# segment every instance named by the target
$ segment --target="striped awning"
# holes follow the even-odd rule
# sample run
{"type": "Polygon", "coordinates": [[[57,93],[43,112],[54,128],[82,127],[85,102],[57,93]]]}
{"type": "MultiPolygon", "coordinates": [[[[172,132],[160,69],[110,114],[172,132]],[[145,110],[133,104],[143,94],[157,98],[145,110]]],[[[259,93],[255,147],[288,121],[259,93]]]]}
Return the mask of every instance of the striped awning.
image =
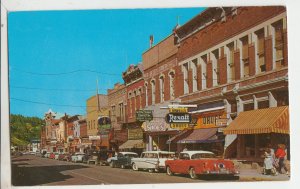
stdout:
{"type": "Polygon", "coordinates": [[[142,139],[138,140],[129,140],[124,143],[120,146],[119,145],[119,149],[125,149],[140,148],[144,148],[144,144],[142,139]]]}
{"type": "Polygon", "coordinates": [[[289,110],[288,106],[282,106],[278,107],[263,109],[241,112],[236,119],[232,121],[228,127],[223,130],[224,134],[253,134],[274,133],[289,134],[289,110]]]}

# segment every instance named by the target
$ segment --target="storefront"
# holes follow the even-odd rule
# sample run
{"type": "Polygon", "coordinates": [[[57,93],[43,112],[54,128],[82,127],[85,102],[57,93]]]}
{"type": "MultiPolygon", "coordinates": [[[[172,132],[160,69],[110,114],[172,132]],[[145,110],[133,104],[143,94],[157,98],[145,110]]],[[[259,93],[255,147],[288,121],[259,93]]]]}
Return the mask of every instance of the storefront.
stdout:
{"type": "Polygon", "coordinates": [[[112,148],[112,150],[117,151],[119,151],[119,146],[126,142],[128,139],[128,133],[127,129],[123,129],[119,130],[112,130],[111,133],[112,131],[112,136],[110,140],[110,144],[112,148]]]}
{"type": "Polygon", "coordinates": [[[242,112],[234,119],[226,129],[224,129],[224,134],[229,135],[237,135],[236,149],[236,153],[228,153],[230,158],[234,158],[253,161],[261,162],[263,161],[261,157],[265,149],[269,144],[276,150],[278,144],[284,144],[287,146],[288,156],[289,160],[289,110],[288,106],[280,106],[282,107],[277,107],[262,109],[260,109],[242,112]]]}
{"type": "Polygon", "coordinates": [[[119,150],[122,151],[128,151],[135,152],[139,154],[141,154],[143,150],[145,147],[145,145],[143,141],[143,132],[141,128],[129,128],[128,131],[128,140],[126,142],[119,146],[119,150]]]}

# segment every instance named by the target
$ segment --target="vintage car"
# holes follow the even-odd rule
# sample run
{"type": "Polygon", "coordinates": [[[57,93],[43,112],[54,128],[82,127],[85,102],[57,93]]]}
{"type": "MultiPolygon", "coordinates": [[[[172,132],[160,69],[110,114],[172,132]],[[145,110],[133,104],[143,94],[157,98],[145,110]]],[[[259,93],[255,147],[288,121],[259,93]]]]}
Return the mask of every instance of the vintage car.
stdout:
{"type": "Polygon", "coordinates": [[[97,152],[93,152],[88,158],[87,163],[88,164],[92,163],[96,165],[99,163],[99,154],[97,152]]]}
{"type": "Polygon", "coordinates": [[[85,154],[81,152],[76,152],[75,154],[71,156],[71,161],[77,163],[78,162],[82,162],[82,159],[85,154]]]}
{"type": "Polygon", "coordinates": [[[131,159],[134,158],[138,158],[138,154],[133,152],[119,152],[117,155],[111,158],[110,165],[112,168],[119,167],[121,167],[123,169],[127,167],[130,167],[131,165],[131,159]]]}
{"type": "Polygon", "coordinates": [[[142,153],[140,158],[132,158],[131,161],[132,168],[135,172],[136,171],[140,169],[149,170],[147,171],[152,172],[154,171],[158,172],[162,169],[165,169],[165,161],[169,159],[173,159],[175,155],[175,153],[174,152],[162,151],[147,151],[142,153]]]}
{"type": "Polygon", "coordinates": [[[64,158],[66,154],[67,153],[61,153],[60,155],[59,153],[58,160],[62,161],[64,158]]]}
{"type": "Polygon", "coordinates": [[[66,153],[63,158],[63,161],[71,161],[71,158],[73,154],[67,153],[66,153]]]}
{"type": "Polygon", "coordinates": [[[52,152],[51,154],[50,152],[49,159],[55,159],[55,152],[52,152]]]}
{"type": "Polygon", "coordinates": [[[200,175],[224,175],[233,176],[239,173],[235,170],[233,162],[230,160],[220,158],[216,158],[215,154],[213,152],[205,151],[184,151],[179,154],[179,159],[167,160],[165,163],[167,174],[171,176],[175,173],[185,174],[189,174],[192,179],[196,179],[200,175]]]}

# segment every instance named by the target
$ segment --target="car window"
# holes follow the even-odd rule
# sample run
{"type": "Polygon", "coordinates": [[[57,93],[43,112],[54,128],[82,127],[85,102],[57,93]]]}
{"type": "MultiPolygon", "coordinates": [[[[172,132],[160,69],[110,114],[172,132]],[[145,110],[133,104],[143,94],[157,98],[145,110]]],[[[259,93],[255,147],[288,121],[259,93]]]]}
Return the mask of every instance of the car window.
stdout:
{"type": "Polygon", "coordinates": [[[149,153],[148,156],[148,158],[158,158],[158,154],[154,153],[149,153]]]}
{"type": "Polygon", "coordinates": [[[179,158],[179,159],[188,160],[190,159],[189,154],[185,153],[180,153],[179,158]]]}
{"type": "Polygon", "coordinates": [[[116,156],[119,157],[123,157],[123,154],[120,153],[116,156]]]}
{"type": "Polygon", "coordinates": [[[139,156],[136,154],[126,154],[123,156],[128,157],[132,157],[130,158],[134,157],[135,158],[139,156]]]}
{"type": "Polygon", "coordinates": [[[159,157],[162,158],[173,158],[174,156],[174,154],[171,154],[159,153],[159,157]]]}
{"type": "Polygon", "coordinates": [[[198,154],[193,154],[191,157],[191,159],[195,159],[208,158],[215,158],[215,154],[205,153],[196,153],[198,154]]]}
{"type": "Polygon", "coordinates": [[[141,158],[146,158],[146,153],[142,153],[141,158]]]}

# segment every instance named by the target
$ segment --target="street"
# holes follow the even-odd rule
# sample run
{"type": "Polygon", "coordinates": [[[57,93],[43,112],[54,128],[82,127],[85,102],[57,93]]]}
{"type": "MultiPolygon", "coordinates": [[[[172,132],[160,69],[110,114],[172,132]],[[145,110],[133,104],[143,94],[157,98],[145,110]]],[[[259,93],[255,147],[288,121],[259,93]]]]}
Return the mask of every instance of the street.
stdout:
{"type": "MultiPolygon", "coordinates": [[[[16,186],[50,185],[88,185],[111,184],[146,184],[169,183],[205,182],[206,180],[199,179],[195,180],[191,179],[187,176],[182,175],[170,176],[166,175],[166,173],[151,173],[144,171],[134,171],[131,169],[112,168],[108,166],[101,166],[89,165],[81,163],[74,163],[38,157],[31,155],[25,155],[12,158],[12,184],[16,186]]],[[[221,179],[214,179],[213,182],[220,181],[225,182],[221,179]]],[[[227,180],[228,181],[234,182],[234,180],[227,180]]]]}

